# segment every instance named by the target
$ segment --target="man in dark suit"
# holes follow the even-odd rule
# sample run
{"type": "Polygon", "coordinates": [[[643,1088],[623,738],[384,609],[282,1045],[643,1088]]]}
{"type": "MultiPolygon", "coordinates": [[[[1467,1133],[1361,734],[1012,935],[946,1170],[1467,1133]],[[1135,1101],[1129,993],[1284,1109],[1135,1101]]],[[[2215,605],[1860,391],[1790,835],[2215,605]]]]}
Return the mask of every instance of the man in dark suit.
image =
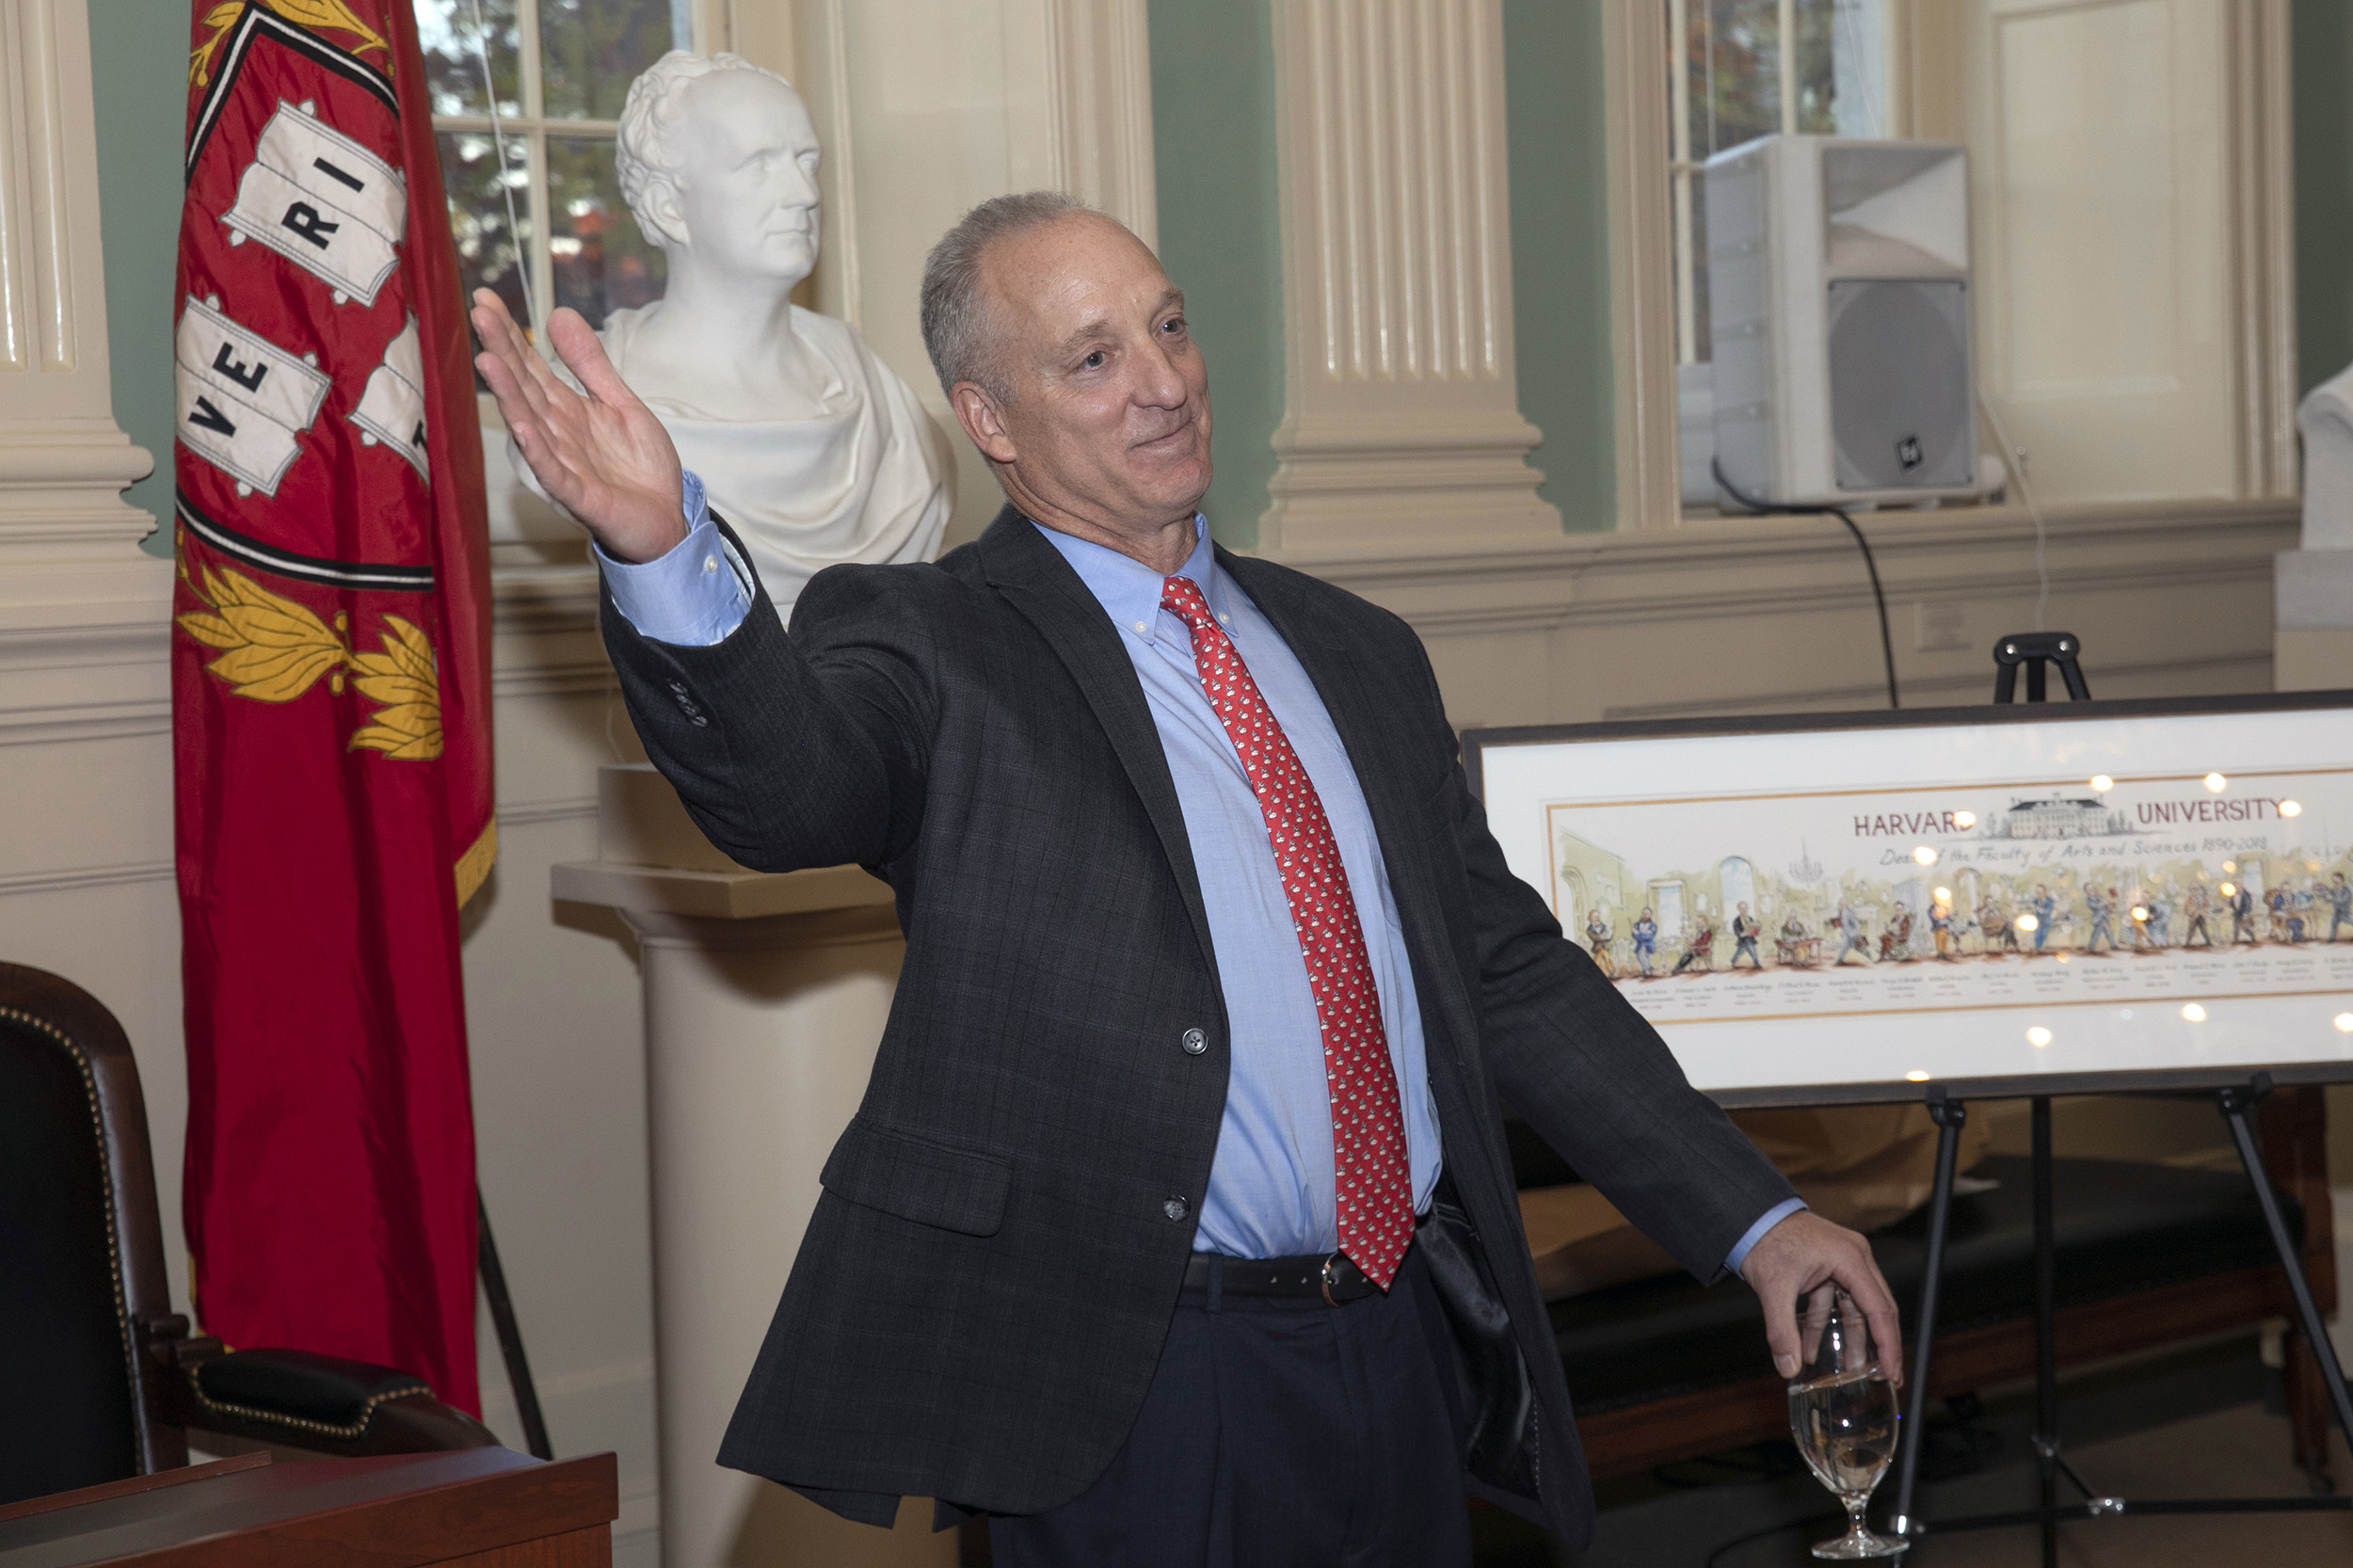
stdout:
{"type": "Polygon", "coordinates": [[[808,584],[786,634],[733,540],[577,315],[558,311],[549,331],[586,395],[557,380],[487,293],[476,295],[482,369],[534,473],[595,536],[607,590],[605,634],[640,736],[714,844],[754,869],[861,863],[894,887],[908,952],[866,1100],[824,1169],[824,1193],[720,1456],[858,1519],[888,1524],[903,1494],[987,1513],[1001,1563],[1465,1563],[1464,1485],[1584,1538],[1592,1512],[1567,1393],[1524,1240],[1497,1104],[1508,1103],[1699,1277],[1738,1269],[1760,1293],[1776,1364],[1795,1370],[1797,1292],[1836,1279],[1895,1344],[1895,1308],[1861,1239],[1809,1214],[1506,866],[1465,784],[1427,657],[1402,621],[1310,577],[1213,549],[1194,508],[1210,477],[1208,381],[1177,294],[1147,249],[1113,221],[1043,193],[984,203],[935,249],[924,280],[925,339],[961,424],[998,474],[1009,503],[983,538],[932,565],[833,568],[808,584]]]}

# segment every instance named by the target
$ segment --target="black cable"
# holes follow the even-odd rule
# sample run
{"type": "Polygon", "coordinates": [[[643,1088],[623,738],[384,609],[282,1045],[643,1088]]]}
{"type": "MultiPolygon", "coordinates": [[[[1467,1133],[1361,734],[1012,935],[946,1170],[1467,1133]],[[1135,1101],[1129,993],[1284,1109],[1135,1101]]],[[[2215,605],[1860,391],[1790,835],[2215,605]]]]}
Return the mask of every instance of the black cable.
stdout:
{"type": "Polygon", "coordinates": [[[529,1452],[542,1461],[553,1460],[552,1450],[516,1316],[484,1202],[478,1192],[478,1268],[529,1452]]]}
{"type": "Polygon", "coordinates": [[[1843,508],[1833,505],[1782,505],[1763,502],[1746,495],[1729,482],[1718,460],[1710,458],[1714,481],[1722,491],[1755,514],[1833,516],[1845,525],[1863,553],[1874,597],[1879,621],[1891,709],[1900,709],[1900,702],[1886,603],[1872,551],[1862,530],[1843,508]]]}

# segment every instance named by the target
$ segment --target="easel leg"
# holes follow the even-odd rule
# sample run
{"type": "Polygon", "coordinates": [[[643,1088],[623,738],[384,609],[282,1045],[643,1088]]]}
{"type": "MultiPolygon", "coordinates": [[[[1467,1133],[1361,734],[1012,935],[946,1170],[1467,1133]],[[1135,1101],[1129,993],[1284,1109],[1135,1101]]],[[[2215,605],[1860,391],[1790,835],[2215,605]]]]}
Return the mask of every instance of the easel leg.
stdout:
{"type": "Polygon", "coordinates": [[[2043,1514],[2041,1524],[2041,1568],[2057,1568],[2057,1521],[2052,1513],[2057,1500],[2059,1440],[2055,1334],[2056,1302],[2056,1257],[2052,1156],[2051,1101],[2047,1096],[2031,1100],[2032,1207],[2034,1238],[2036,1376],[2036,1428],[2032,1443],[2037,1456],[2038,1499],[2043,1514]]]}
{"type": "Polygon", "coordinates": [[[1966,1114],[1964,1104],[1945,1099],[1941,1090],[1931,1090],[1927,1108],[1940,1128],[1936,1166],[1931,1194],[1920,1308],[1913,1330],[1914,1336],[1909,1403],[1899,1442],[1897,1486],[1892,1532],[1906,1539],[1913,1535],[1913,1507],[1918,1459],[1925,1431],[1930,1355],[1960,1135],[1966,1114]]]}
{"type": "Polygon", "coordinates": [[[2286,1227],[2247,1114],[2272,1089],[2269,1074],[2258,1074],[2248,1087],[2218,1091],[2219,1108],[2254,1190],[2270,1236],[2288,1280],[2301,1334],[2313,1356],[2340,1427],[2353,1442],[2353,1396],[2349,1396],[2340,1362],[2307,1281],[2298,1252],[2286,1227]]]}
{"type": "Polygon", "coordinates": [[[2329,1467],[2330,1422],[2328,1395],[2314,1359],[2307,1351],[2301,1330],[2291,1327],[2284,1336],[2282,1375],[2286,1406],[2291,1426],[2293,1457],[2315,1495],[2328,1495],[2335,1489],[2329,1467]]]}

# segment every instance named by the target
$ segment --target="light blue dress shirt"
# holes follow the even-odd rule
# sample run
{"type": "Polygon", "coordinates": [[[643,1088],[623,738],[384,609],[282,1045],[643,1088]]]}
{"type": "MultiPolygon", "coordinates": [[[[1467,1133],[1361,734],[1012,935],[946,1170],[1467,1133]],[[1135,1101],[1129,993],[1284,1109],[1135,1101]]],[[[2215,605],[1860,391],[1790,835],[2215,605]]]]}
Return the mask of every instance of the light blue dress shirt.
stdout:
{"type": "MultiPolygon", "coordinates": [[[[1221,1132],[1194,1244],[1196,1249],[1249,1257],[1321,1254],[1336,1247],[1333,1134],[1321,1032],[1292,916],[1257,800],[1229,736],[1203,692],[1189,628],[1160,606],[1164,579],[1150,568],[1106,547],[1040,528],[1110,615],[1142,684],[1180,802],[1213,943],[1230,1032],[1230,1069],[1221,1132]]],[[[1316,789],[1338,848],[1366,943],[1401,1106],[1416,1209],[1425,1209],[1441,1167],[1441,1141],[1427,1073],[1417,999],[1389,879],[1359,782],[1331,719],[1303,665],[1248,596],[1215,564],[1206,527],[1196,519],[1196,546],[1178,572],[1196,584],[1246,666],[1316,789]]]]}
{"type": "MultiPolygon", "coordinates": [[[[1221,1130],[1194,1243],[1197,1250],[1251,1257],[1326,1253],[1337,1245],[1332,1134],[1321,1032],[1289,906],[1257,801],[1234,747],[1203,692],[1188,627],[1159,607],[1164,579],[1144,564],[1104,547],[1042,527],[1039,534],[1070,563],[1117,628],[1146,697],[1181,805],[1212,937],[1230,1031],[1230,1072],[1221,1130]]],[[[1178,571],[1196,583],[1259,688],[1321,799],[1357,906],[1401,1103],[1416,1209],[1425,1210],[1441,1168],[1442,1150],[1412,971],[1385,863],[1353,765],[1305,670],[1273,627],[1215,562],[1205,523],[1196,516],[1196,547],[1178,571]]],[[[711,520],[701,481],[689,472],[681,500],[690,532],[671,552],[650,563],[626,565],[597,552],[616,606],[642,635],[680,646],[711,646],[735,630],[749,608],[748,574],[711,520]]],[[[1726,1257],[1735,1272],[1759,1237],[1803,1204],[1792,1198],[1763,1214],[1726,1257]]]]}

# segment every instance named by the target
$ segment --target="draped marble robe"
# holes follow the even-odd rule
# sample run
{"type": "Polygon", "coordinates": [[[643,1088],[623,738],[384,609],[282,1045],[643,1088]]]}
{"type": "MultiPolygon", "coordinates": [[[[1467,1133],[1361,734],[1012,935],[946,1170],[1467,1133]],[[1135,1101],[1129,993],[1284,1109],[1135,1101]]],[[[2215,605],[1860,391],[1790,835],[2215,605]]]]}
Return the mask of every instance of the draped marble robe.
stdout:
{"type": "Polygon", "coordinates": [[[694,387],[644,380],[632,373],[631,344],[662,303],[641,309],[614,311],[599,335],[618,374],[664,423],[686,467],[703,478],[712,507],[741,535],[780,616],[788,618],[798,594],[813,573],[838,562],[897,563],[934,559],[953,506],[953,471],[947,448],[909,387],[842,322],[795,306],[791,311],[792,332],[826,376],[816,416],[759,422],[722,417],[696,404],[694,387]]]}

